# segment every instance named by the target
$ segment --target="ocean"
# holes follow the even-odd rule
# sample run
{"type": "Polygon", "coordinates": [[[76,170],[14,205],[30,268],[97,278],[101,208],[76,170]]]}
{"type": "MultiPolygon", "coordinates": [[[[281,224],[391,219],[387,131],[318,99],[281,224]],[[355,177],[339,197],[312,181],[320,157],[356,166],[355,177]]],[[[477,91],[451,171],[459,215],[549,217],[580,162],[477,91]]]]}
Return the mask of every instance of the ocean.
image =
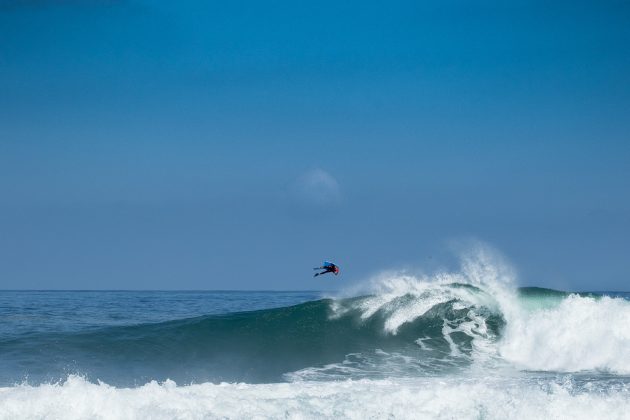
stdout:
{"type": "Polygon", "coordinates": [[[509,274],[490,264],[466,263],[460,271],[418,275],[386,272],[361,286],[338,292],[182,291],[0,291],[0,418],[127,419],[267,418],[560,419],[630,419],[630,292],[569,292],[538,288],[516,287],[509,274]]]}

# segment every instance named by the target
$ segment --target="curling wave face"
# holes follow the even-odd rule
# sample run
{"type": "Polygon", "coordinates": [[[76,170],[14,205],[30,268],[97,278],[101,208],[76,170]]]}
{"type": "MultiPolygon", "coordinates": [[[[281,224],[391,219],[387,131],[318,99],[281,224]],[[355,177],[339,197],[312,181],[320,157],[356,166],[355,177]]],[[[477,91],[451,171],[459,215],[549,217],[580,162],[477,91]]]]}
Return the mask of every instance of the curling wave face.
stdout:
{"type": "MultiPolygon", "coordinates": [[[[361,297],[337,301],[325,299],[282,308],[209,316],[152,324],[108,328],[95,331],[30,335],[3,341],[2,348],[5,366],[10,359],[13,366],[21,366],[31,382],[54,380],[68,373],[79,373],[88,377],[122,385],[133,385],[154,379],[161,380],[172,379],[185,382],[225,381],[266,382],[280,382],[293,372],[340,362],[345,367],[352,365],[357,369],[345,371],[348,378],[390,376],[396,368],[399,375],[423,375],[469,361],[475,349],[475,339],[493,340],[503,322],[500,315],[494,314],[483,306],[472,308],[455,297],[431,304],[424,314],[406,320],[392,330],[393,320],[402,317],[400,311],[413,311],[417,297],[404,294],[368,315],[374,297],[361,297]],[[45,371],[48,376],[37,378],[37,370],[45,371]]],[[[473,295],[481,291],[453,285],[443,289],[473,295]]]]}

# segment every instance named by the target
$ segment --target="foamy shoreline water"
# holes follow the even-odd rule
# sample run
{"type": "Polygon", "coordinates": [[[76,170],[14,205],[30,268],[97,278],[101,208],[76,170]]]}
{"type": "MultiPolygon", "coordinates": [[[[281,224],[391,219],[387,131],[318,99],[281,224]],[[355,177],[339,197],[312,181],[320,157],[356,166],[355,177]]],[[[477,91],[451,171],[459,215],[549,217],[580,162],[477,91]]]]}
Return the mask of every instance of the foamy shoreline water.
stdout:
{"type": "Polygon", "coordinates": [[[79,419],[97,418],[108,419],[175,419],[220,418],[240,419],[287,418],[292,419],[315,418],[338,418],[361,419],[371,418],[434,419],[540,419],[545,418],[568,419],[590,419],[594,418],[625,419],[630,411],[630,390],[624,387],[603,392],[591,392],[573,389],[572,383],[542,382],[530,382],[513,378],[502,378],[483,380],[471,378],[427,378],[415,380],[370,380],[327,382],[309,382],[266,384],[203,384],[180,386],[171,381],[160,384],[152,382],[136,388],[118,388],[103,384],[90,383],[79,377],[71,376],[61,384],[32,386],[24,385],[0,388],[0,419],[27,419],[50,418],[79,419]]]}

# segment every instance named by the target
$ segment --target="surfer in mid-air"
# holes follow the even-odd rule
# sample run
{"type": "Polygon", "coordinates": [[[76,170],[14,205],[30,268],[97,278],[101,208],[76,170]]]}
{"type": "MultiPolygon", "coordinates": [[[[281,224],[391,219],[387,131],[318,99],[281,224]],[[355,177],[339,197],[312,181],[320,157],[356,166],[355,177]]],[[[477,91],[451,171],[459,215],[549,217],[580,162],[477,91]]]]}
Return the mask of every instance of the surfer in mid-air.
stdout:
{"type": "Polygon", "coordinates": [[[323,265],[324,266],[314,268],[314,270],[324,270],[324,271],[317,273],[314,274],[314,277],[316,277],[323,274],[330,273],[337,275],[339,274],[339,267],[333,263],[326,261],[325,261],[323,265]]]}

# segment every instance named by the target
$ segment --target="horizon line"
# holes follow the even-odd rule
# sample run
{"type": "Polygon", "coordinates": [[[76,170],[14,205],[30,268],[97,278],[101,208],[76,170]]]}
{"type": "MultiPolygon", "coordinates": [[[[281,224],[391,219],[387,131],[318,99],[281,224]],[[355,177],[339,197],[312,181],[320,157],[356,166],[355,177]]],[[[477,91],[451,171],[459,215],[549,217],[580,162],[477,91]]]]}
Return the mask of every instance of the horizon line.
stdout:
{"type": "Polygon", "coordinates": [[[19,292],[327,292],[332,290],[290,290],[268,289],[250,289],[252,290],[244,289],[0,289],[0,292],[12,291],[19,292]]]}
{"type": "MultiPolygon", "coordinates": [[[[0,289],[0,292],[216,292],[231,293],[238,292],[261,293],[311,293],[334,292],[338,292],[341,290],[323,290],[305,289],[307,290],[289,289],[284,290],[276,289],[0,289]]],[[[534,288],[550,290],[567,293],[630,293],[630,290],[574,290],[570,291],[548,288],[537,286],[517,286],[517,289],[528,288],[534,288]]]]}

